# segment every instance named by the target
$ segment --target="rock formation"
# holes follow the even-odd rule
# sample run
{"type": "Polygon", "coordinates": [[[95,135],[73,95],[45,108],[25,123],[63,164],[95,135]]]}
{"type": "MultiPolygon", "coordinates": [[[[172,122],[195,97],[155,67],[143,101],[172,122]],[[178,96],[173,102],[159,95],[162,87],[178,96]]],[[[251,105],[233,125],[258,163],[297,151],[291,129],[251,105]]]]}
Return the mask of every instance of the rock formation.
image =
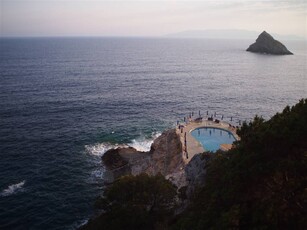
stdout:
{"type": "Polygon", "coordinates": [[[148,174],[156,175],[159,172],[165,176],[175,171],[179,167],[183,166],[182,153],[182,148],[180,138],[174,129],[163,132],[161,136],[156,139],[152,144],[150,152],[152,160],[152,168],[147,171],[148,174]]]}
{"type": "Polygon", "coordinates": [[[262,53],[278,55],[289,55],[294,54],[288,50],[282,43],[276,40],[269,34],[265,31],[263,31],[258,37],[255,43],[251,44],[246,51],[248,51],[258,53],[262,53]]]}
{"type": "Polygon", "coordinates": [[[134,159],[140,159],[144,157],[149,156],[149,154],[144,152],[140,152],[135,149],[131,147],[126,147],[128,148],[121,148],[111,149],[106,152],[102,157],[102,160],[107,170],[104,176],[106,184],[107,183],[111,183],[116,179],[124,175],[131,174],[132,169],[131,168],[132,163],[134,159]]]}
{"type": "Polygon", "coordinates": [[[150,175],[155,175],[160,173],[170,179],[175,184],[180,186],[185,181],[183,169],[184,165],[182,157],[182,146],[179,137],[174,129],[172,129],[164,132],[154,141],[149,152],[140,152],[131,147],[125,148],[120,148],[108,150],[102,157],[102,160],[107,170],[105,174],[105,179],[107,183],[112,183],[113,181],[121,176],[129,174],[136,175],[142,173],[146,173],[150,175]]]}
{"type": "Polygon", "coordinates": [[[195,155],[191,160],[186,166],[185,169],[186,179],[188,184],[187,189],[186,196],[191,197],[197,187],[203,186],[205,183],[205,178],[207,171],[207,167],[208,163],[212,157],[212,154],[208,153],[202,153],[195,155]]]}

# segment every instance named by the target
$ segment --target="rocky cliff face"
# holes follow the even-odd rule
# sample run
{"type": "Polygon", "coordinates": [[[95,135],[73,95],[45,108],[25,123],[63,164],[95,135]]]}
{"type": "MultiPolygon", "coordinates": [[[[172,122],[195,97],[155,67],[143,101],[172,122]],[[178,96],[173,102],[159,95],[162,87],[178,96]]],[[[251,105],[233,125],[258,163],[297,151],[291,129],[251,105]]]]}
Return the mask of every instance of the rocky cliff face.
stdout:
{"type": "Polygon", "coordinates": [[[192,195],[197,187],[202,186],[205,184],[205,178],[207,171],[208,162],[209,162],[212,156],[212,154],[208,153],[202,153],[195,155],[187,165],[185,168],[186,179],[188,184],[186,193],[188,197],[192,196],[192,195]]]}
{"type": "Polygon", "coordinates": [[[145,152],[140,152],[135,149],[131,147],[126,147],[128,148],[121,148],[111,149],[106,152],[102,157],[102,160],[107,170],[105,173],[104,178],[106,183],[111,183],[116,179],[124,175],[127,175],[132,173],[132,166],[136,158],[137,160],[149,157],[149,154],[145,152]]]}
{"type": "Polygon", "coordinates": [[[162,135],[155,140],[151,147],[150,151],[152,162],[152,167],[147,170],[147,173],[154,175],[159,172],[165,176],[176,171],[183,166],[182,153],[182,148],[179,136],[177,135],[175,130],[171,129],[162,133],[162,135]]]}
{"type": "Polygon", "coordinates": [[[293,54],[280,42],[276,40],[269,34],[265,31],[264,30],[258,37],[255,43],[254,43],[248,47],[247,51],[258,53],[262,53],[278,55],[289,55],[293,54]]]}
{"type": "Polygon", "coordinates": [[[106,179],[106,182],[111,182],[120,177],[128,174],[137,175],[144,172],[150,175],[156,175],[158,172],[167,177],[177,185],[184,183],[185,179],[183,170],[184,164],[182,158],[182,146],[179,137],[174,129],[163,132],[153,143],[149,152],[140,152],[133,148],[122,148],[112,149],[108,151],[103,155],[102,160],[107,170],[105,175],[106,179]]]}

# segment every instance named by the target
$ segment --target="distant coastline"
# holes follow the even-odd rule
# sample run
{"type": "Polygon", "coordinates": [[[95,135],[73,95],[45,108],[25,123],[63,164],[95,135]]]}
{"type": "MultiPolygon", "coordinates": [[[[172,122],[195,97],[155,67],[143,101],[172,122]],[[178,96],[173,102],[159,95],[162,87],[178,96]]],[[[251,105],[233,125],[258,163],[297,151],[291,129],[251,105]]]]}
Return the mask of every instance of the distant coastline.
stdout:
{"type": "MultiPolygon", "coordinates": [[[[206,30],[187,30],[165,34],[155,35],[113,35],[109,34],[103,35],[77,35],[73,34],[69,35],[58,35],[48,36],[40,35],[22,36],[18,35],[14,36],[8,35],[0,35],[0,39],[33,39],[40,38],[44,39],[55,38],[91,38],[95,39],[100,38],[125,38],[129,39],[138,38],[150,39],[177,38],[189,38],[212,39],[249,39],[254,40],[258,36],[261,31],[244,30],[236,29],[208,29],[206,30]]],[[[282,34],[272,33],[272,36],[280,40],[307,41],[307,37],[305,37],[289,34],[282,34]]]]}
{"type": "MultiPolygon", "coordinates": [[[[178,38],[198,38],[219,39],[253,39],[258,36],[261,31],[239,30],[234,29],[232,30],[229,29],[225,30],[218,30],[213,29],[211,30],[187,30],[173,33],[165,35],[165,37],[178,38]]],[[[272,35],[278,39],[285,40],[307,40],[307,38],[302,37],[294,35],[284,35],[272,33],[272,35]]]]}

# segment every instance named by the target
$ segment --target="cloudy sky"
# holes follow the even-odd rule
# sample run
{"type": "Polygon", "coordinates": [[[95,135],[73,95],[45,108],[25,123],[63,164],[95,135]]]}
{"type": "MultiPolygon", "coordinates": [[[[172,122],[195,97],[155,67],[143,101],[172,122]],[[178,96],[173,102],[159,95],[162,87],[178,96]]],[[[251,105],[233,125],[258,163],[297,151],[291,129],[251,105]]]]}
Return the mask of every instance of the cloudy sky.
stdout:
{"type": "Polygon", "coordinates": [[[247,0],[243,1],[227,0],[209,0],[187,1],[166,0],[156,1],[142,0],[132,1],[128,0],[124,1],[72,0],[0,0],[0,36],[7,36],[158,36],[188,30],[225,29],[242,29],[260,31],[266,30],[273,33],[298,36],[307,38],[307,0],[267,0],[261,1],[247,0]]]}

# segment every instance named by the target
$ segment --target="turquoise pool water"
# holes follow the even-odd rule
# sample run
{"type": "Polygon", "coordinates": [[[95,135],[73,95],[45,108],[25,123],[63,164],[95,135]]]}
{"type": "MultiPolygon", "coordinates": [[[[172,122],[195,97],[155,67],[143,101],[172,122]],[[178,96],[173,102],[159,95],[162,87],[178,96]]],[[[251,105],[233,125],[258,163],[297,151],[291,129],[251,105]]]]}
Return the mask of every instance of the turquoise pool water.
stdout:
{"type": "Polygon", "coordinates": [[[223,129],[207,127],[202,127],[204,128],[198,128],[192,131],[191,134],[196,140],[200,142],[206,151],[210,151],[215,152],[220,148],[220,144],[231,144],[236,140],[232,133],[223,129]]]}

